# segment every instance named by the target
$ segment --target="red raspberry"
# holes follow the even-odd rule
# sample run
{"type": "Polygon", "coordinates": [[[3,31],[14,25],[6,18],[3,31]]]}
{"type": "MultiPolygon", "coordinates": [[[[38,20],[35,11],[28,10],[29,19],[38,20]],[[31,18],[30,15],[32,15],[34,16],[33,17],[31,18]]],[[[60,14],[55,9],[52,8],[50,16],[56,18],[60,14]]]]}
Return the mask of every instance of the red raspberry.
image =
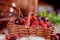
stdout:
{"type": "Polygon", "coordinates": [[[38,21],[34,21],[33,24],[35,25],[39,25],[38,21]]]}
{"type": "Polygon", "coordinates": [[[49,28],[50,24],[49,22],[45,22],[49,28]]]}
{"type": "Polygon", "coordinates": [[[27,21],[24,17],[23,19],[24,25],[28,24],[27,23],[27,21]]]}
{"type": "Polygon", "coordinates": [[[47,28],[47,24],[44,23],[42,26],[43,28],[47,28]]]}
{"type": "Polygon", "coordinates": [[[42,19],[39,23],[39,25],[43,25],[44,23],[44,21],[42,19]]]}

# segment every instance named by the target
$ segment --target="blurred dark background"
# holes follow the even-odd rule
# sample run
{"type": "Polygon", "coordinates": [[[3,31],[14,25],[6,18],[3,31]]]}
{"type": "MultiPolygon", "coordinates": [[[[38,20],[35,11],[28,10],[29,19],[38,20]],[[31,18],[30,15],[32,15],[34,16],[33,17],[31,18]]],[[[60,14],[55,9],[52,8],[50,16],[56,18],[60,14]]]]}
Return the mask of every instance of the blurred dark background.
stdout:
{"type": "Polygon", "coordinates": [[[39,0],[39,2],[42,1],[46,2],[46,3],[51,5],[55,8],[53,9],[60,9],[60,0],[39,0]]]}

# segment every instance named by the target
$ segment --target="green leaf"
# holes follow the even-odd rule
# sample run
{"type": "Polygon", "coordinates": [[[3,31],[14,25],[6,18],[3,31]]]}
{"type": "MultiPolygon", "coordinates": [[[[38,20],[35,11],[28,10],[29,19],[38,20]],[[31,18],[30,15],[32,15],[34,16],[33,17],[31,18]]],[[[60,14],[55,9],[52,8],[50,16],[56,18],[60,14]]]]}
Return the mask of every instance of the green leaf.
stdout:
{"type": "Polygon", "coordinates": [[[60,15],[59,13],[57,17],[60,22],[60,15]]]}
{"type": "Polygon", "coordinates": [[[37,15],[41,17],[45,17],[49,15],[48,14],[45,10],[41,11],[37,14],[37,15]]]}
{"type": "Polygon", "coordinates": [[[56,14],[53,12],[49,14],[44,10],[42,11],[40,11],[37,15],[37,16],[44,17],[48,17],[50,22],[56,24],[56,25],[60,24],[60,15],[59,13],[57,17],[56,14]]]}

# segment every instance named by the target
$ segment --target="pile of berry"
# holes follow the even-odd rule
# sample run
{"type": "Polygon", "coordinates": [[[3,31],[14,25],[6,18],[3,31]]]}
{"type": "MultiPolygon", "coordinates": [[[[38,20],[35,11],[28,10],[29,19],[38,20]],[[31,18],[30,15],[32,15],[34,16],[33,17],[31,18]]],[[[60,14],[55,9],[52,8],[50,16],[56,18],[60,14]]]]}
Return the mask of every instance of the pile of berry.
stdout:
{"type": "MultiPolygon", "coordinates": [[[[40,27],[45,28],[52,27],[51,23],[49,22],[48,17],[42,17],[34,16],[32,15],[30,19],[30,25],[29,26],[34,28],[35,27],[40,27]]],[[[23,18],[18,18],[14,20],[13,19],[13,23],[15,23],[17,25],[26,25],[27,23],[28,17],[21,17],[23,18]]]]}

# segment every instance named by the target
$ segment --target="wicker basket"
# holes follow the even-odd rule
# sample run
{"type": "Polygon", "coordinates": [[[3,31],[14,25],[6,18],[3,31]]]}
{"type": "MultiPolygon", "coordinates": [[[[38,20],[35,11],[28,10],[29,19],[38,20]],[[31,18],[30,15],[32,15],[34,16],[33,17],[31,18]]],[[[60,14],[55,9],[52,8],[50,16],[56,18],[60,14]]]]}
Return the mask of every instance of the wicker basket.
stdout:
{"type": "Polygon", "coordinates": [[[28,16],[27,24],[25,25],[17,25],[13,23],[12,23],[9,21],[7,25],[8,33],[11,35],[15,35],[13,34],[20,36],[27,36],[28,34],[28,29],[27,29],[29,26],[30,22],[30,18],[32,13],[31,12],[28,16]]]}
{"type": "Polygon", "coordinates": [[[44,36],[45,38],[50,40],[51,35],[53,35],[54,34],[55,26],[51,28],[44,29],[44,36]]]}
{"type": "Polygon", "coordinates": [[[37,36],[39,36],[44,37],[44,33],[43,35],[44,31],[44,28],[38,28],[37,31],[37,36]]]}
{"type": "Polygon", "coordinates": [[[34,35],[43,37],[48,38],[50,38],[50,35],[54,34],[54,27],[52,28],[46,28],[48,29],[42,28],[37,28],[39,29],[28,27],[30,28],[26,28],[22,25],[18,25],[10,24],[9,26],[8,24],[8,28],[7,26],[9,34],[11,35],[15,34],[21,37],[23,36],[34,35]],[[22,27],[21,28],[21,26],[22,26],[22,27]]]}
{"type": "Polygon", "coordinates": [[[28,29],[29,35],[36,35],[37,31],[37,29],[35,28],[29,27],[28,29]]]}
{"type": "Polygon", "coordinates": [[[29,27],[31,14],[30,13],[28,17],[28,21],[27,25],[17,25],[13,23],[10,23],[10,21],[7,25],[7,28],[10,35],[14,35],[15,34],[19,36],[19,37],[32,35],[41,36],[47,38],[51,39],[50,38],[50,35],[54,34],[55,26],[52,28],[35,28],[29,27]]]}

